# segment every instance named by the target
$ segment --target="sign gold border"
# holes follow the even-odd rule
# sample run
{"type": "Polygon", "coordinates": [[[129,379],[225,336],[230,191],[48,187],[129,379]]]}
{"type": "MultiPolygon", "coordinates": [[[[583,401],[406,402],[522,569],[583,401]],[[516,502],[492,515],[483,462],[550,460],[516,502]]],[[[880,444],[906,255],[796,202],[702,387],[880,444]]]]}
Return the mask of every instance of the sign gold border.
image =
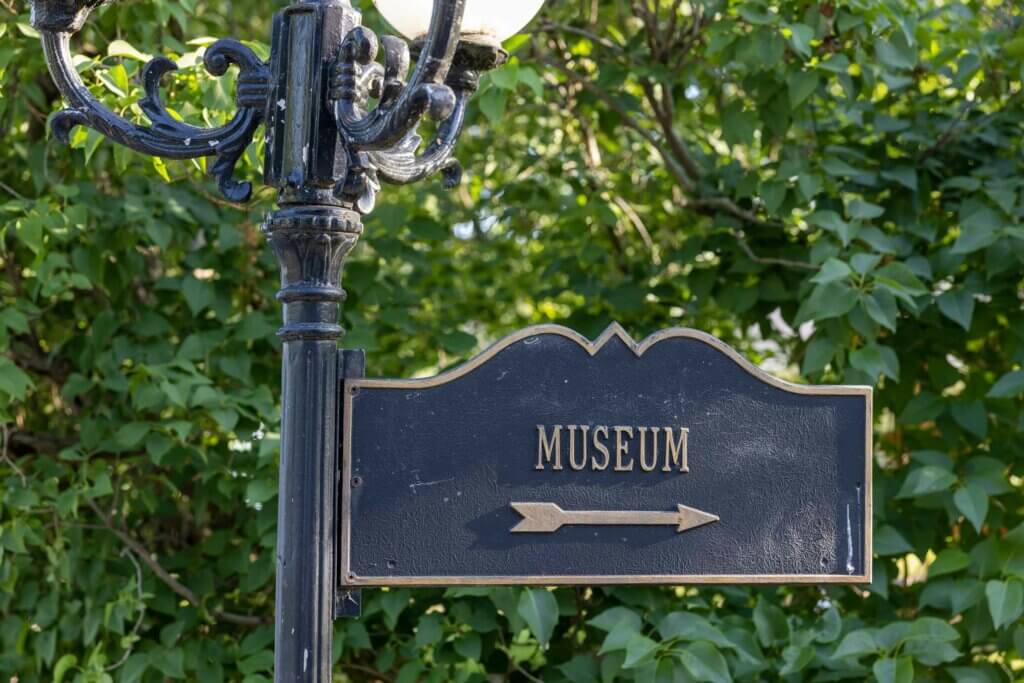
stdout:
{"type": "Polygon", "coordinates": [[[346,379],[343,385],[343,425],[340,538],[340,564],[339,581],[342,588],[392,586],[442,587],[450,586],[561,585],[605,585],[628,584],[667,585],[690,584],[869,584],[872,580],[873,541],[872,516],[873,388],[866,386],[827,385],[817,386],[795,384],[777,378],[760,369],[723,341],[707,333],[688,328],[669,328],[655,333],[638,343],[617,323],[612,323],[594,342],[565,326],[546,324],[525,328],[505,337],[462,365],[433,377],[418,379],[346,379]],[[755,378],[790,393],[805,395],[845,396],[852,395],[864,396],[866,404],[864,482],[864,573],[857,575],[814,575],[810,574],[776,575],[573,575],[376,577],[358,576],[351,572],[351,427],[354,395],[361,388],[390,388],[423,389],[446,384],[468,374],[516,342],[540,335],[558,335],[576,342],[593,357],[613,338],[619,338],[638,358],[656,344],[667,339],[684,338],[700,341],[724,353],[755,378]]]}

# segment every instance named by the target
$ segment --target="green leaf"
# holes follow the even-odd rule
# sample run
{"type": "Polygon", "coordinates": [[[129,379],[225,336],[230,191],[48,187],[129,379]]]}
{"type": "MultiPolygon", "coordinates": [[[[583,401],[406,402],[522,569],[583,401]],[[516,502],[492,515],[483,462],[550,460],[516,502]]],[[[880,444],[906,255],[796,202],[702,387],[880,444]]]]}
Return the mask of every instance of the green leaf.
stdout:
{"type": "Polygon", "coordinates": [[[785,663],[783,667],[779,670],[779,675],[787,677],[804,670],[815,658],[816,654],[814,648],[809,646],[800,646],[792,645],[783,649],[783,659],[785,663]]]}
{"type": "Polygon", "coordinates": [[[960,636],[956,629],[944,620],[934,617],[923,617],[913,621],[904,641],[925,641],[932,644],[939,642],[954,642],[959,640],[960,636]]]}
{"type": "Polygon", "coordinates": [[[788,190],[786,184],[778,181],[764,183],[761,188],[761,194],[766,210],[771,213],[777,212],[780,208],[785,200],[788,190]]]}
{"type": "Polygon", "coordinates": [[[865,276],[875,268],[881,260],[881,256],[877,254],[872,254],[860,253],[853,256],[850,261],[851,268],[861,276],[865,276]]]}
{"type": "Polygon", "coordinates": [[[912,297],[927,294],[928,290],[918,276],[903,263],[894,261],[889,263],[874,272],[875,281],[888,289],[897,296],[912,297]]]}
{"type": "Polygon", "coordinates": [[[648,665],[648,669],[642,669],[637,671],[636,681],[639,683],[684,683],[688,677],[684,667],[680,661],[674,657],[661,657],[653,665],[648,665]]]}
{"type": "Polygon", "coordinates": [[[988,414],[982,401],[960,401],[952,404],[952,413],[955,421],[962,427],[976,436],[983,439],[988,435],[988,414]]]}
{"type": "Polygon", "coordinates": [[[773,23],[775,15],[771,12],[767,10],[755,3],[745,3],[739,7],[739,13],[742,18],[751,23],[757,25],[763,25],[773,23]]]}
{"type": "Polygon", "coordinates": [[[942,294],[937,300],[938,308],[943,315],[957,323],[964,329],[969,331],[975,307],[975,300],[974,295],[961,288],[948,291],[942,294]]]}
{"type": "Polygon", "coordinates": [[[998,232],[1004,223],[1000,215],[987,205],[972,201],[963,203],[961,210],[961,218],[960,233],[951,250],[955,254],[969,254],[988,247],[994,243],[998,237],[998,232]]]}
{"type": "Polygon", "coordinates": [[[605,637],[599,650],[599,654],[604,654],[626,649],[630,640],[639,632],[638,626],[628,620],[624,620],[612,628],[605,637]]]}
{"type": "Polygon", "coordinates": [[[841,52],[837,52],[822,61],[818,67],[832,73],[837,74],[846,75],[850,70],[850,58],[841,52]]]}
{"type": "Polygon", "coordinates": [[[403,665],[399,670],[398,675],[395,680],[396,683],[419,683],[419,681],[424,680],[423,674],[425,669],[424,663],[418,660],[410,660],[403,665]]]}
{"type": "Polygon", "coordinates": [[[814,93],[819,83],[819,77],[815,72],[811,71],[792,72],[788,77],[787,82],[789,103],[791,108],[795,109],[801,105],[814,93]]]}
{"type": "Polygon", "coordinates": [[[27,394],[28,390],[34,386],[30,377],[5,356],[0,356],[0,390],[14,400],[23,400],[27,394]]]}
{"type": "Polygon", "coordinates": [[[672,612],[664,617],[659,623],[657,629],[663,639],[679,639],[688,641],[705,640],[711,642],[720,647],[734,649],[734,644],[723,633],[706,618],[701,615],[690,612],[672,612]]]}
{"type": "Polygon", "coordinates": [[[78,663],[78,657],[72,654],[65,654],[58,659],[53,669],[53,683],[61,683],[61,682],[68,671],[78,663]]]}
{"type": "Polygon", "coordinates": [[[540,98],[544,96],[545,87],[543,81],[537,71],[530,67],[521,66],[519,70],[519,83],[527,85],[531,90],[536,98],[540,98]]]}
{"type": "Polygon", "coordinates": [[[797,186],[805,201],[810,201],[814,199],[821,190],[823,183],[821,176],[810,172],[804,172],[797,179],[797,186]]]}
{"type": "Polygon", "coordinates": [[[819,335],[814,338],[807,347],[801,367],[801,371],[803,375],[808,376],[824,370],[834,357],[839,346],[831,339],[827,337],[819,335]]]}
{"type": "Polygon", "coordinates": [[[810,320],[821,321],[845,315],[851,311],[858,303],[858,297],[857,292],[841,282],[833,282],[828,284],[816,286],[809,297],[802,304],[794,321],[798,325],[810,320]]]}
{"type": "Polygon", "coordinates": [[[125,661],[120,670],[120,683],[134,683],[142,679],[143,675],[150,666],[150,656],[146,653],[141,653],[135,652],[125,661]]]}
{"type": "Polygon", "coordinates": [[[832,658],[839,659],[849,657],[858,658],[867,654],[877,652],[880,648],[874,636],[874,632],[869,629],[861,629],[856,631],[851,632],[844,636],[839,645],[833,653],[832,658]]]}
{"type": "Polygon", "coordinates": [[[952,678],[955,683],[1002,683],[1003,677],[992,672],[990,666],[982,665],[978,665],[975,667],[949,667],[946,671],[952,678]]]}
{"type": "Polygon", "coordinates": [[[898,418],[898,422],[902,424],[918,424],[934,420],[942,414],[945,409],[945,400],[941,397],[926,391],[911,398],[898,418]]]}
{"type": "Polygon", "coordinates": [[[852,273],[851,269],[846,263],[834,258],[829,258],[811,281],[820,284],[826,284],[848,278],[852,273]]]}
{"type": "Polygon", "coordinates": [[[477,345],[477,340],[474,336],[464,332],[456,331],[441,336],[440,340],[444,349],[450,353],[457,354],[465,354],[475,349],[477,345]]]}
{"type": "Polygon", "coordinates": [[[758,121],[756,114],[743,110],[742,102],[731,102],[722,113],[722,136],[730,146],[752,144],[758,121]]]}
{"type": "Polygon", "coordinates": [[[875,553],[881,557],[896,555],[902,555],[910,552],[914,549],[899,532],[891,526],[887,525],[882,525],[876,532],[874,538],[874,547],[875,553]]]}
{"type": "Polygon", "coordinates": [[[899,313],[898,305],[894,296],[888,291],[884,289],[878,289],[869,295],[860,299],[865,311],[871,319],[880,325],[892,331],[896,332],[899,313]]]}
{"type": "Polygon", "coordinates": [[[852,219],[869,221],[879,217],[885,213],[885,209],[881,206],[855,198],[847,207],[848,216],[852,219]]]}
{"type": "Polygon", "coordinates": [[[177,648],[171,649],[165,648],[151,653],[152,658],[150,664],[169,678],[180,679],[185,679],[184,666],[184,650],[177,648]]]}
{"type": "Polygon", "coordinates": [[[525,589],[521,594],[518,605],[518,613],[525,621],[533,634],[541,644],[546,649],[558,620],[559,609],[557,601],[551,592],[543,589],[525,589]]]}
{"type": "Polygon", "coordinates": [[[891,180],[914,192],[918,190],[918,183],[916,170],[911,167],[898,167],[881,171],[881,176],[886,179],[891,180]]]}
{"type": "Polygon", "coordinates": [[[831,643],[838,639],[842,630],[842,619],[838,610],[834,607],[829,607],[822,615],[820,627],[814,637],[815,642],[826,644],[831,643]]]}
{"type": "Polygon", "coordinates": [[[992,580],[986,584],[985,592],[990,612],[994,626],[999,629],[1006,625],[1015,624],[1024,611],[1024,582],[1014,579],[1004,581],[992,580]]]}
{"type": "Polygon", "coordinates": [[[154,431],[147,436],[145,445],[147,453],[154,464],[159,466],[165,456],[173,446],[174,442],[168,437],[154,431]]]}
{"type": "Polygon", "coordinates": [[[29,322],[25,315],[20,311],[14,308],[5,308],[0,311],[0,325],[14,332],[21,333],[27,333],[29,330],[29,322]]]}
{"type": "Polygon", "coordinates": [[[635,611],[627,607],[617,606],[606,610],[587,622],[589,624],[603,631],[609,632],[622,623],[627,623],[631,625],[634,631],[639,631],[642,624],[642,620],[639,614],[635,611]]]}
{"type": "Polygon", "coordinates": [[[138,50],[128,42],[120,39],[115,39],[109,43],[107,50],[108,56],[115,57],[124,57],[142,62],[149,62],[153,57],[138,50]]]}
{"type": "Polygon", "coordinates": [[[811,41],[814,37],[814,31],[811,27],[801,23],[788,25],[788,27],[791,32],[790,43],[794,50],[805,57],[811,57],[812,53],[811,41]]]}
{"type": "Polygon", "coordinates": [[[380,603],[381,609],[384,615],[384,620],[389,629],[393,629],[397,627],[399,617],[404,610],[409,606],[410,594],[408,590],[402,589],[392,589],[387,592],[380,595],[380,603]]]}
{"type": "Polygon", "coordinates": [[[763,646],[768,647],[788,641],[790,634],[790,628],[787,617],[783,611],[770,603],[762,597],[758,599],[753,614],[754,623],[758,638],[763,646]]]}
{"type": "Polygon", "coordinates": [[[481,111],[491,123],[496,123],[501,121],[504,115],[506,109],[508,98],[508,92],[499,88],[489,88],[476,98],[477,105],[481,111]]]}
{"type": "Polygon", "coordinates": [[[914,678],[913,661],[910,657],[901,657],[897,659],[887,658],[876,661],[872,669],[878,683],[913,683],[914,678]]]}
{"type": "Polygon", "coordinates": [[[715,646],[705,641],[699,641],[687,646],[678,656],[689,674],[699,681],[707,681],[711,683],[732,683],[732,679],[725,659],[715,646]]]}
{"type": "Polygon", "coordinates": [[[133,449],[140,445],[150,431],[150,424],[141,422],[131,422],[120,427],[113,437],[114,446],[120,451],[124,451],[133,449]]]}
{"type": "Polygon", "coordinates": [[[954,501],[957,507],[971,523],[980,534],[988,509],[988,497],[985,492],[976,486],[968,485],[956,491],[954,495],[954,501]]]}
{"type": "Polygon", "coordinates": [[[910,498],[931,494],[949,489],[956,483],[957,479],[953,474],[941,468],[933,466],[926,466],[913,469],[908,475],[896,497],[897,499],[910,498]]]}
{"type": "Polygon", "coordinates": [[[469,633],[454,641],[454,649],[460,656],[466,659],[475,661],[480,659],[482,648],[482,642],[480,636],[475,633],[469,633]]]}
{"type": "Polygon", "coordinates": [[[875,344],[851,352],[849,357],[851,366],[873,377],[884,375],[898,382],[900,373],[899,360],[894,350],[888,347],[875,344]]]}
{"type": "Polygon", "coordinates": [[[216,295],[214,286],[211,281],[199,280],[191,276],[185,278],[182,284],[182,293],[186,300],[186,302],[193,315],[197,315],[213,303],[216,295]]]}
{"type": "Polygon", "coordinates": [[[623,665],[624,669],[634,668],[646,661],[658,647],[657,643],[641,634],[637,633],[629,641],[626,648],[626,658],[623,665]]]}
{"type": "Polygon", "coordinates": [[[840,239],[844,246],[848,245],[856,234],[856,230],[854,226],[843,220],[839,214],[834,211],[828,210],[822,210],[810,214],[806,219],[808,223],[824,229],[835,234],[840,239]]]}
{"type": "Polygon", "coordinates": [[[1001,377],[992,387],[986,395],[990,398],[1015,398],[1024,393],[1024,370],[1015,370],[1007,373],[1001,377]]]}
{"type": "Polygon", "coordinates": [[[415,641],[416,646],[420,648],[437,644],[441,641],[443,635],[442,620],[440,615],[434,614],[429,614],[421,617],[416,628],[415,641]]]}
{"type": "Polygon", "coordinates": [[[245,497],[247,504],[262,504],[274,498],[278,493],[278,487],[276,481],[268,479],[255,479],[247,484],[245,497]]]}
{"type": "Polygon", "coordinates": [[[969,556],[961,550],[952,548],[942,550],[937,556],[935,560],[928,568],[928,578],[933,579],[940,576],[958,572],[968,567],[969,563],[969,556]]]}
{"type": "Polygon", "coordinates": [[[515,63],[510,63],[489,73],[490,78],[494,85],[505,90],[514,91],[519,83],[519,66],[515,63]]]}
{"type": "Polygon", "coordinates": [[[600,679],[600,666],[595,657],[589,654],[580,654],[575,656],[567,662],[559,666],[558,669],[566,678],[571,683],[597,683],[600,679]]]}
{"type": "Polygon", "coordinates": [[[888,40],[884,39],[878,39],[874,40],[876,58],[887,67],[898,70],[906,70],[913,69],[917,64],[918,60],[916,50],[910,45],[902,32],[896,30],[888,40]]]}
{"type": "Polygon", "coordinates": [[[273,651],[269,650],[263,650],[252,655],[238,662],[238,668],[241,673],[246,674],[253,674],[262,672],[267,673],[273,673],[274,657],[273,651]]]}

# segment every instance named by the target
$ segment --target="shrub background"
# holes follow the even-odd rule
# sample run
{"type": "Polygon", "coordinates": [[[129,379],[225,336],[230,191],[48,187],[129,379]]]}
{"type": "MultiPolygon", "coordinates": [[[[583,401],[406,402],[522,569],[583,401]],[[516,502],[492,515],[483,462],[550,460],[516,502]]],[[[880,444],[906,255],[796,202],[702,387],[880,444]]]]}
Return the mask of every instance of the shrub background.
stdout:
{"type": "MultiPolygon", "coordinates": [[[[387,188],[347,271],[346,345],[367,348],[371,375],[420,376],[457,363],[512,329],[556,321],[593,336],[614,319],[638,337],[675,324],[707,329],[789,380],[876,385],[875,583],[869,587],[366,590],[364,619],[336,624],[337,678],[355,681],[841,681],[997,683],[1024,677],[1023,375],[1024,14],[1013,1],[853,0],[846,2],[552,1],[526,35],[512,41],[513,62],[485,78],[460,149],[468,179],[448,194],[435,181],[404,189],[387,188]]],[[[0,675],[10,681],[267,681],[271,670],[279,361],[276,265],[258,227],[274,196],[266,189],[244,209],[221,202],[199,164],[146,159],[78,130],[72,151],[49,139],[45,123],[58,104],[22,0],[0,0],[0,423],[0,675]]],[[[166,99],[190,122],[217,123],[232,111],[231,82],[209,78],[195,64],[210,36],[265,40],[273,2],[121,1],[100,12],[79,41],[83,77],[110,106],[141,122],[139,75],[145,49],[173,57],[184,67],[167,85],[166,99]]],[[[258,176],[260,151],[252,148],[240,174],[258,176]]]]}

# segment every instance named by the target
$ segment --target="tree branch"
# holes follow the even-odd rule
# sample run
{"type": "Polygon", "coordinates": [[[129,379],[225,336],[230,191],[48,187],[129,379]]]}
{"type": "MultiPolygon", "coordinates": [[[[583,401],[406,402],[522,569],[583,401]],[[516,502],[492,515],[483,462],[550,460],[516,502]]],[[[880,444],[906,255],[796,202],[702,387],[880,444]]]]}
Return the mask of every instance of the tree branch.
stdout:
{"type": "MultiPolygon", "coordinates": [[[[742,208],[731,198],[724,196],[700,197],[698,183],[705,173],[675,128],[675,111],[671,93],[664,92],[659,96],[654,83],[649,80],[642,81],[644,96],[660,134],[644,124],[618,100],[591,80],[578,73],[567,64],[550,58],[543,63],[562,74],[574,85],[593,95],[618,115],[625,126],[636,133],[659,154],[668,172],[687,195],[698,195],[684,205],[699,213],[710,215],[720,211],[752,226],[777,229],[783,227],[783,222],[762,218],[752,211],[742,208]]],[[[670,19],[671,30],[682,34],[665,38],[673,51],[688,51],[698,39],[704,18],[697,14],[689,25],[680,26],[670,19]]],[[[634,13],[647,25],[659,28],[659,23],[650,10],[639,0],[631,2],[634,13]]],[[[649,46],[651,50],[659,49],[660,42],[656,41],[649,46]]],[[[816,269],[814,265],[804,264],[800,267],[816,269]]]]}
{"type": "Polygon", "coordinates": [[[732,199],[722,196],[693,199],[686,203],[687,207],[704,214],[711,214],[717,211],[728,214],[747,223],[758,227],[773,228],[784,227],[781,222],[762,219],[754,213],[739,206],[732,199]]]}
{"type": "Polygon", "coordinates": [[[22,431],[12,431],[9,436],[10,444],[13,451],[20,455],[27,454],[38,454],[53,455],[77,443],[77,439],[72,438],[38,434],[22,431]]]}
{"type": "Polygon", "coordinates": [[[674,124],[674,106],[671,102],[671,92],[658,98],[653,84],[646,79],[642,85],[647,100],[652,109],[672,152],[687,172],[690,177],[697,181],[702,177],[703,171],[676,132],[674,124]]]}
{"type": "Polygon", "coordinates": [[[696,191],[696,182],[689,175],[684,167],[666,150],[666,146],[654,132],[641,125],[632,115],[629,111],[602,89],[580,76],[563,64],[547,61],[546,64],[559,71],[572,81],[594,95],[620,116],[624,124],[638,134],[659,153],[669,171],[680,185],[689,192],[696,191]]]}
{"type": "Polygon", "coordinates": [[[749,245],[741,233],[732,230],[732,234],[736,239],[741,249],[752,262],[764,265],[776,265],[791,268],[814,271],[818,271],[820,269],[813,264],[805,262],[773,257],[762,257],[756,254],[749,245]]]}
{"type": "MultiPolygon", "coordinates": [[[[144,601],[142,569],[130,550],[127,547],[122,550],[121,555],[128,558],[132,563],[136,571],[136,579],[137,594],[141,607],[140,613],[128,637],[133,639],[137,637],[143,623],[146,611],[146,605],[144,601]]],[[[109,666],[105,667],[104,671],[109,672],[113,671],[121,667],[127,660],[135,648],[130,646],[125,648],[124,652],[118,661],[109,666]]]]}
{"type": "MultiPolygon", "coordinates": [[[[103,526],[120,540],[166,585],[176,594],[195,607],[201,607],[201,602],[194,592],[179,581],[160,565],[152,555],[142,544],[129,534],[114,524],[110,517],[103,512],[93,499],[87,499],[87,503],[103,523],[103,526]]],[[[266,618],[232,613],[218,608],[212,611],[212,615],[219,620],[231,623],[248,626],[257,626],[269,623],[266,618]]]]}
{"type": "Polygon", "coordinates": [[[10,456],[8,447],[11,439],[11,434],[6,424],[0,424],[0,438],[2,438],[2,450],[0,450],[0,462],[6,463],[18,476],[21,482],[23,488],[27,486],[27,480],[25,475],[10,456]]]}
{"type": "Polygon", "coordinates": [[[566,33],[576,35],[587,39],[605,48],[620,54],[624,52],[623,48],[609,39],[598,35],[590,31],[567,24],[549,21],[543,21],[536,29],[530,32],[537,33],[566,33]]]}

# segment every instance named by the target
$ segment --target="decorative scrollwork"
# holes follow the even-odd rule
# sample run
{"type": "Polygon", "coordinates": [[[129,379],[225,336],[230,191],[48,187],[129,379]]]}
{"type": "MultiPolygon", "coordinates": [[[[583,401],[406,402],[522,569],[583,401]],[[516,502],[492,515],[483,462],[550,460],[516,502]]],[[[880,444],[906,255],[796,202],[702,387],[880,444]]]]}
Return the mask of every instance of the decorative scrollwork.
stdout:
{"type": "Polygon", "coordinates": [[[32,17],[34,26],[41,32],[44,51],[54,82],[70,106],[55,116],[52,123],[54,134],[64,142],[68,142],[71,129],[79,125],[90,127],[118,143],[143,153],[164,158],[184,159],[210,156],[217,157],[211,168],[223,194],[233,202],[246,202],[252,194],[252,183],[232,180],[234,169],[263,119],[270,78],[268,66],[251,49],[234,40],[219,40],[207,49],[203,60],[207,71],[216,76],[224,75],[232,64],[240,69],[236,99],[239,110],[226,125],[215,128],[202,128],[180,122],[169,113],[160,96],[160,83],[163,76],[178,68],[171,60],[159,56],[148,63],[142,72],[146,97],[138,103],[153,125],[148,127],[135,124],[112,112],[90,93],[73,66],[70,48],[71,35],[82,27],[90,11],[102,4],[102,0],[34,0],[32,17]]]}
{"type": "Polygon", "coordinates": [[[412,46],[395,36],[379,37],[361,25],[361,13],[349,4],[326,0],[300,0],[278,14],[275,24],[273,65],[261,61],[253,51],[234,40],[220,40],[207,49],[203,61],[208,72],[218,77],[237,65],[236,113],[226,125],[207,129],[184,123],[171,114],[163,102],[159,88],[164,76],[178,68],[171,60],[157,56],[141,72],[145,95],[138,103],[150,125],[138,125],[115,114],[90,93],[73,66],[70,38],[81,29],[91,12],[109,0],[32,0],[32,23],[42,34],[43,48],[55,83],[69,106],[53,118],[54,135],[67,142],[74,126],[87,126],[118,143],[145,154],[176,159],[215,157],[210,167],[224,195],[234,202],[245,202],[252,194],[252,183],[234,181],[233,172],[261,123],[268,122],[265,182],[278,186],[286,203],[335,204],[364,213],[372,211],[382,183],[408,184],[441,172],[447,187],[458,185],[462,170],[453,153],[464,126],[468,102],[479,86],[479,73],[499,66],[508,55],[495,43],[459,41],[465,0],[434,0],[429,33],[412,46]],[[315,66],[334,59],[328,74],[328,102],[308,99],[310,87],[318,99],[324,72],[315,66]],[[426,145],[418,131],[425,116],[438,122],[436,137],[426,145]]]}
{"type": "Polygon", "coordinates": [[[404,79],[409,67],[409,49],[405,42],[395,37],[387,37],[382,41],[385,49],[384,73],[380,101],[377,107],[368,113],[359,105],[365,98],[359,87],[362,73],[373,64],[379,49],[379,41],[373,32],[363,27],[356,27],[344,37],[334,75],[335,113],[339,129],[350,146],[361,151],[379,151],[393,147],[418,126],[425,114],[438,121],[449,118],[455,107],[455,94],[444,82],[457,46],[465,0],[434,0],[431,25],[413,75],[406,85],[404,79]]]}
{"type": "Polygon", "coordinates": [[[417,66],[411,80],[406,82],[411,59],[408,43],[394,36],[384,36],[380,40],[368,29],[358,26],[347,35],[332,73],[330,96],[335,102],[335,118],[354,156],[345,182],[339,185],[339,194],[356,203],[364,213],[372,209],[380,183],[410,184],[441,171],[446,188],[456,187],[463,172],[453,153],[464,126],[468,101],[478,89],[480,72],[500,66],[508,56],[498,44],[457,42],[449,29],[460,24],[464,0],[435,0],[432,30],[424,41],[416,46],[417,66]],[[420,152],[423,140],[417,131],[424,115],[440,122],[436,137],[420,152]],[[372,97],[378,100],[376,108],[367,112],[367,103],[372,97]],[[380,47],[384,48],[383,64],[375,62],[380,47]]]}

